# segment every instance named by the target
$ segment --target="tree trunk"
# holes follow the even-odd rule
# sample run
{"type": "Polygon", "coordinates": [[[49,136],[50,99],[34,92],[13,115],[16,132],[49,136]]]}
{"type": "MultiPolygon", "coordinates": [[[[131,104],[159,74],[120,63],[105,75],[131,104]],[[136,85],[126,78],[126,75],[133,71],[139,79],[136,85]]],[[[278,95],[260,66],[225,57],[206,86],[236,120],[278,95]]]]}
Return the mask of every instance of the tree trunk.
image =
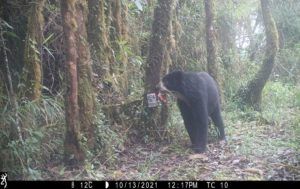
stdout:
{"type": "Polygon", "coordinates": [[[76,13],[77,29],[75,37],[76,37],[77,53],[78,54],[77,58],[78,72],[77,70],[78,76],[78,99],[79,111],[80,129],[84,134],[87,139],[89,148],[91,149],[94,147],[95,139],[95,129],[93,123],[93,119],[95,111],[95,97],[94,92],[92,86],[92,73],[91,60],[89,48],[87,41],[87,32],[86,28],[87,14],[87,5],[84,0],[77,0],[76,7],[76,13]]]}
{"type": "Polygon", "coordinates": [[[36,0],[36,2],[32,2],[28,18],[27,29],[27,33],[25,41],[24,61],[23,76],[25,87],[25,95],[31,100],[35,100],[40,98],[41,94],[42,71],[41,66],[41,59],[43,36],[43,30],[44,20],[42,12],[43,8],[44,8],[45,0],[36,0]]]}
{"type": "Polygon", "coordinates": [[[118,39],[122,36],[122,25],[121,8],[121,2],[118,0],[112,0],[111,3],[112,19],[112,23],[111,23],[113,27],[112,30],[111,34],[111,38],[113,45],[114,48],[117,49],[118,49],[118,47],[117,43],[118,39]]]}
{"type": "Polygon", "coordinates": [[[128,37],[127,19],[128,9],[126,5],[119,0],[112,0],[111,2],[112,18],[112,30],[111,35],[110,33],[112,45],[116,53],[116,60],[119,64],[114,64],[112,69],[115,74],[114,75],[114,76],[118,82],[119,83],[115,83],[117,87],[121,89],[123,96],[127,96],[128,94],[128,56],[126,51],[124,47],[127,45],[128,37]]]}
{"type": "Polygon", "coordinates": [[[180,39],[182,34],[182,30],[181,25],[178,18],[179,18],[180,10],[183,5],[186,2],[182,1],[181,2],[177,2],[176,5],[175,9],[173,13],[172,25],[172,29],[170,37],[170,54],[172,61],[171,69],[173,70],[176,69],[184,69],[184,65],[185,61],[183,57],[182,56],[180,46],[180,39]]]}
{"type": "Polygon", "coordinates": [[[217,55],[217,45],[216,41],[215,20],[215,10],[214,0],[204,0],[206,19],[206,37],[207,57],[207,70],[210,75],[214,78],[217,83],[219,91],[220,91],[220,98],[222,95],[222,89],[221,80],[219,76],[218,68],[217,55]]]}
{"type": "Polygon", "coordinates": [[[161,76],[163,64],[164,57],[167,57],[164,53],[167,48],[167,46],[169,39],[171,21],[172,13],[172,8],[173,0],[158,0],[158,4],[155,9],[154,14],[154,20],[152,26],[152,31],[149,48],[149,53],[147,59],[145,70],[145,91],[144,100],[145,114],[143,118],[144,122],[144,130],[147,135],[156,139],[161,140],[164,138],[164,126],[167,120],[166,109],[165,105],[162,106],[162,108],[156,107],[148,107],[147,98],[147,94],[151,93],[155,93],[155,88],[159,81],[161,76]]]}
{"type": "Polygon", "coordinates": [[[106,17],[105,22],[108,29],[108,34],[112,33],[111,32],[111,26],[110,28],[111,24],[112,12],[111,8],[112,10],[111,4],[111,0],[104,0],[105,2],[105,13],[106,17]]]}
{"type": "Polygon", "coordinates": [[[89,10],[88,19],[88,36],[89,42],[91,46],[91,51],[94,56],[96,60],[95,59],[94,65],[100,80],[103,81],[103,80],[109,72],[110,61],[112,60],[112,53],[111,55],[112,50],[109,45],[108,40],[109,37],[108,34],[106,23],[106,19],[104,5],[104,0],[89,0],[88,3],[89,10]]]}
{"type": "Polygon", "coordinates": [[[78,57],[76,45],[76,33],[78,25],[76,21],[76,1],[70,0],[61,1],[61,9],[63,30],[64,32],[66,59],[66,79],[67,93],[65,97],[65,103],[66,125],[66,132],[64,144],[65,152],[64,156],[64,160],[67,165],[72,167],[78,165],[80,165],[84,163],[85,156],[81,145],[79,139],[79,135],[80,133],[79,128],[80,124],[79,119],[78,96],[78,87],[77,64],[77,59],[78,57]]]}
{"type": "Polygon", "coordinates": [[[275,58],[279,47],[278,46],[279,41],[278,38],[278,33],[275,22],[271,13],[268,0],[261,0],[261,5],[263,18],[263,22],[265,27],[266,41],[266,49],[264,58],[263,63],[261,67],[253,79],[249,82],[247,86],[240,89],[238,93],[240,97],[243,104],[251,106],[256,110],[261,111],[261,105],[262,91],[271,73],[274,66],[275,58]]]}

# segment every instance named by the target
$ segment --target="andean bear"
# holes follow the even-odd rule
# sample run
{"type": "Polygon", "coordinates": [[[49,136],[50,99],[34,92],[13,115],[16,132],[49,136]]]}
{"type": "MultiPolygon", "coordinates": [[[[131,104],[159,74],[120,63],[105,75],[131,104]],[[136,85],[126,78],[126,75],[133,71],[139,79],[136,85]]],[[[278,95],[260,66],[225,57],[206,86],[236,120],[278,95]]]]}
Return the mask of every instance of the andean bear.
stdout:
{"type": "Polygon", "coordinates": [[[217,128],[219,132],[219,140],[225,140],[225,136],[223,120],[221,116],[220,102],[220,98],[217,86],[215,81],[208,73],[204,72],[194,72],[174,71],[166,75],[165,75],[159,84],[158,87],[160,94],[167,92],[173,93],[177,98],[177,103],[184,121],[184,124],[188,132],[192,145],[192,149],[197,153],[201,153],[206,150],[208,130],[209,117],[211,118],[217,128]]]}

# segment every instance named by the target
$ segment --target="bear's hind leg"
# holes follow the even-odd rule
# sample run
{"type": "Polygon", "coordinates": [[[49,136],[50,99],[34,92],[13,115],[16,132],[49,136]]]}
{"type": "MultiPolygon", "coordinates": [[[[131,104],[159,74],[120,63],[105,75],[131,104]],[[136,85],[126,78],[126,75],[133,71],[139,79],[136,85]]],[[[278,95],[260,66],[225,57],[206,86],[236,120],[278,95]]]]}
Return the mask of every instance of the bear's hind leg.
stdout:
{"type": "Polygon", "coordinates": [[[208,115],[205,103],[201,102],[197,102],[199,103],[196,103],[192,113],[193,113],[192,130],[193,128],[192,134],[193,132],[192,136],[196,142],[195,142],[193,146],[193,150],[197,153],[203,153],[206,149],[207,142],[208,128],[208,115]]]}

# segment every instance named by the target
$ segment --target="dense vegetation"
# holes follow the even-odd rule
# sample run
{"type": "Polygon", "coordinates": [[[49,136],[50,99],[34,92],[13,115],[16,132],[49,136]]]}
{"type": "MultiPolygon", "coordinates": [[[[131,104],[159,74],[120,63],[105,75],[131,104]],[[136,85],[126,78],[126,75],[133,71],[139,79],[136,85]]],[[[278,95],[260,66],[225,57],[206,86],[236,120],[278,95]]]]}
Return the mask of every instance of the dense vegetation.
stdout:
{"type": "Polygon", "coordinates": [[[1,0],[0,11],[0,170],[9,172],[9,179],[81,179],[86,178],[99,180],[106,179],[186,179],[281,180],[300,180],[300,174],[300,27],[300,2],[296,0],[253,0],[227,1],[205,0],[87,0],[47,0],[1,0]],[[170,71],[178,69],[188,71],[207,71],[216,79],[222,98],[222,110],[228,139],[227,144],[221,146],[216,139],[216,133],[212,125],[209,131],[209,148],[205,154],[195,154],[188,148],[189,139],[176,104],[176,99],[169,95],[167,105],[161,104],[155,108],[147,108],[146,94],[151,93],[162,76],[170,71]]]}

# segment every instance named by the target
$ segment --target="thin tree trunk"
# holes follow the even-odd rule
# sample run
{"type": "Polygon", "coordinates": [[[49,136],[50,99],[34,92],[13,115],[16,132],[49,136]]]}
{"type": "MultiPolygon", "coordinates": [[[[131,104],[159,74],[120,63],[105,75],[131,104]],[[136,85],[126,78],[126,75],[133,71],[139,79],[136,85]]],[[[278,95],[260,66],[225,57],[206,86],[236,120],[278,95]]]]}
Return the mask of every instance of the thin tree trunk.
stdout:
{"type": "Polygon", "coordinates": [[[222,96],[221,80],[219,76],[218,66],[217,57],[217,45],[216,41],[215,20],[215,4],[214,6],[215,1],[213,0],[204,0],[205,9],[206,17],[206,37],[207,57],[207,70],[208,72],[215,80],[217,82],[220,93],[220,96],[222,96]]]}
{"type": "Polygon", "coordinates": [[[79,128],[80,124],[79,119],[78,96],[78,87],[77,64],[77,60],[78,56],[76,46],[76,32],[78,25],[76,21],[76,1],[70,0],[61,1],[61,10],[64,34],[65,41],[66,63],[66,77],[67,93],[65,99],[66,126],[66,132],[64,144],[65,152],[64,156],[64,160],[67,165],[72,167],[78,165],[80,165],[84,163],[85,156],[81,144],[80,146],[79,135],[80,133],[79,128]]]}
{"type": "Polygon", "coordinates": [[[145,116],[143,117],[144,123],[144,130],[146,134],[157,139],[162,140],[164,136],[165,124],[166,124],[167,116],[165,112],[166,107],[158,108],[160,107],[148,107],[147,98],[147,94],[151,93],[155,93],[155,87],[158,83],[160,79],[163,67],[163,60],[166,55],[164,54],[165,50],[169,41],[168,36],[169,38],[172,13],[172,8],[173,0],[158,0],[158,4],[155,9],[154,14],[154,20],[152,26],[152,33],[150,41],[149,49],[149,53],[147,59],[145,70],[145,94],[144,98],[145,116]]]}
{"type": "Polygon", "coordinates": [[[26,96],[31,100],[35,100],[40,98],[41,94],[42,79],[41,58],[42,49],[43,35],[43,30],[44,20],[42,12],[43,8],[44,8],[45,0],[36,0],[36,2],[32,2],[28,19],[27,28],[27,33],[25,41],[24,61],[23,76],[24,81],[25,85],[26,96]]]}
{"type": "Polygon", "coordinates": [[[238,94],[241,98],[242,103],[251,106],[256,110],[261,111],[261,105],[262,91],[273,69],[276,55],[279,47],[278,46],[279,42],[278,37],[278,33],[275,22],[271,13],[268,0],[261,0],[261,6],[263,18],[263,22],[265,27],[266,41],[266,48],[265,54],[262,65],[259,70],[256,74],[254,78],[249,82],[247,86],[240,89],[238,94]]]}

